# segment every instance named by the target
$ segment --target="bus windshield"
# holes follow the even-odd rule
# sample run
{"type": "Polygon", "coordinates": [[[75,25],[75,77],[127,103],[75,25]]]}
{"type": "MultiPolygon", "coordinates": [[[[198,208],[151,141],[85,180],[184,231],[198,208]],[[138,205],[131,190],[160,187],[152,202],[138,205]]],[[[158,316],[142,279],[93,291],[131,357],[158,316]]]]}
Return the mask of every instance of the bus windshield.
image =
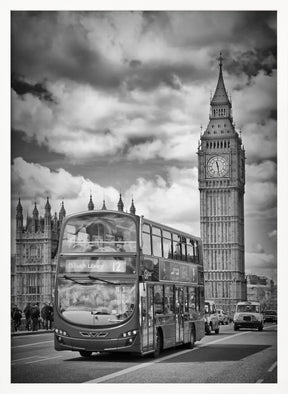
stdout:
{"type": "Polygon", "coordinates": [[[59,280],[58,285],[58,308],[64,319],[77,324],[90,326],[113,325],[118,324],[130,317],[134,309],[135,303],[135,282],[124,281],[111,279],[107,280],[91,276],[86,278],[82,277],[65,276],[59,280]]]}
{"type": "Polygon", "coordinates": [[[101,216],[85,214],[74,217],[67,221],[64,229],[63,236],[62,245],[60,253],[76,253],[121,252],[136,252],[136,225],[133,219],[116,213],[102,213],[101,216]]]}

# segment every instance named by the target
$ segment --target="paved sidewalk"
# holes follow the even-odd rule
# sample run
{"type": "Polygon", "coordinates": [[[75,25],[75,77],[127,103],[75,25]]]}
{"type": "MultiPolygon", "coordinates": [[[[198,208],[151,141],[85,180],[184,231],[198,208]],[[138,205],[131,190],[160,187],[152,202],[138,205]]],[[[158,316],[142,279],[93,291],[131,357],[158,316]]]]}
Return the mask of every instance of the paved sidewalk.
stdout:
{"type": "Polygon", "coordinates": [[[28,331],[22,330],[24,331],[11,332],[11,336],[15,336],[30,335],[48,333],[53,333],[54,331],[54,329],[47,330],[45,329],[40,329],[36,331],[28,331]]]}

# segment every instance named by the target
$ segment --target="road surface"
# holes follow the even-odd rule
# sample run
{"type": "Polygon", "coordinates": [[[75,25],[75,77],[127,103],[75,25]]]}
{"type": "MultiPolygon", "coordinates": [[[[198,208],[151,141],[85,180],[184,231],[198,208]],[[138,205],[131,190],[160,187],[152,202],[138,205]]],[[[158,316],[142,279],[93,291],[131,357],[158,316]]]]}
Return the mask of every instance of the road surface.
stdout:
{"type": "Polygon", "coordinates": [[[266,324],[262,333],[255,330],[242,330],[234,332],[232,324],[225,326],[221,326],[219,335],[214,334],[204,337],[201,341],[197,342],[194,349],[186,349],[182,347],[175,348],[164,351],[159,358],[155,360],[150,356],[143,357],[129,354],[93,354],[90,359],[84,359],[76,352],[58,352],[54,350],[54,344],[53,333],[12,337],[11,342],[11,383],[152,383],[277,383],[277,324],[266,324]]]}

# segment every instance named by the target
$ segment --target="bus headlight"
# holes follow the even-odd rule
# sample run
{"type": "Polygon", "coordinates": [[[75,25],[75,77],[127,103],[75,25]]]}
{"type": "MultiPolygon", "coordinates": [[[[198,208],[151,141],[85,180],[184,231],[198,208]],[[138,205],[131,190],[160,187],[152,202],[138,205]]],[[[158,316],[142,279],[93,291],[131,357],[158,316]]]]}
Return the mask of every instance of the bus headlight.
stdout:
{"type": "Polygon", "coordinates": [[[133,337],[137,335],[137,330],[129,330],[129,331],[122,333],[122,337],[125,338],[129,337],[129,338],[133,337]]]}
{"type": "Polygon", "coordinates": [[[64,336],[68,337],[69,336],[67,332],[64,330],[59,329],[55,328],[54,331],[58,337],[58,335],[60,336],[64,336]]]}

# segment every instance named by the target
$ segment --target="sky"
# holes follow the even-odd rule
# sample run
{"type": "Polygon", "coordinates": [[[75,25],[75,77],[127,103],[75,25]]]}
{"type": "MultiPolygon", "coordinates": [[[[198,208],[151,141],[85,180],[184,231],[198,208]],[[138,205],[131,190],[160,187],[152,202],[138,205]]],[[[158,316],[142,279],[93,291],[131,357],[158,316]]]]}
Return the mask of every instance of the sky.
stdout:
{"type": "Polygon", "coordinates": [[[245,272],[266,276],[277,281],[277,14],[271,11],[166,11],[152,12],[82,11],[35,12],[18,11],[11,14],[11,213],[12,235],[15,228],[16,205],[20,195],[25,224],[27,213],[31,216],[35,201],[42,216],[48,195],[53,213],[59,211],[63,200],[67,214],[86,210],[91,195],[96,209],[101,209],[104,198],[108,209],[116,209],[121,191],[125,211],[129,209],[133,198],[137,214],[200,236],[200,220],[197,149],[201,131],[208,127],[210,98],[216,87],[219,70],[218,59],[220,50],[223,56],[223,72],[226,89],[231,96],[235,128],[241,133],[246,155],[245,216],[245,272]]]}

